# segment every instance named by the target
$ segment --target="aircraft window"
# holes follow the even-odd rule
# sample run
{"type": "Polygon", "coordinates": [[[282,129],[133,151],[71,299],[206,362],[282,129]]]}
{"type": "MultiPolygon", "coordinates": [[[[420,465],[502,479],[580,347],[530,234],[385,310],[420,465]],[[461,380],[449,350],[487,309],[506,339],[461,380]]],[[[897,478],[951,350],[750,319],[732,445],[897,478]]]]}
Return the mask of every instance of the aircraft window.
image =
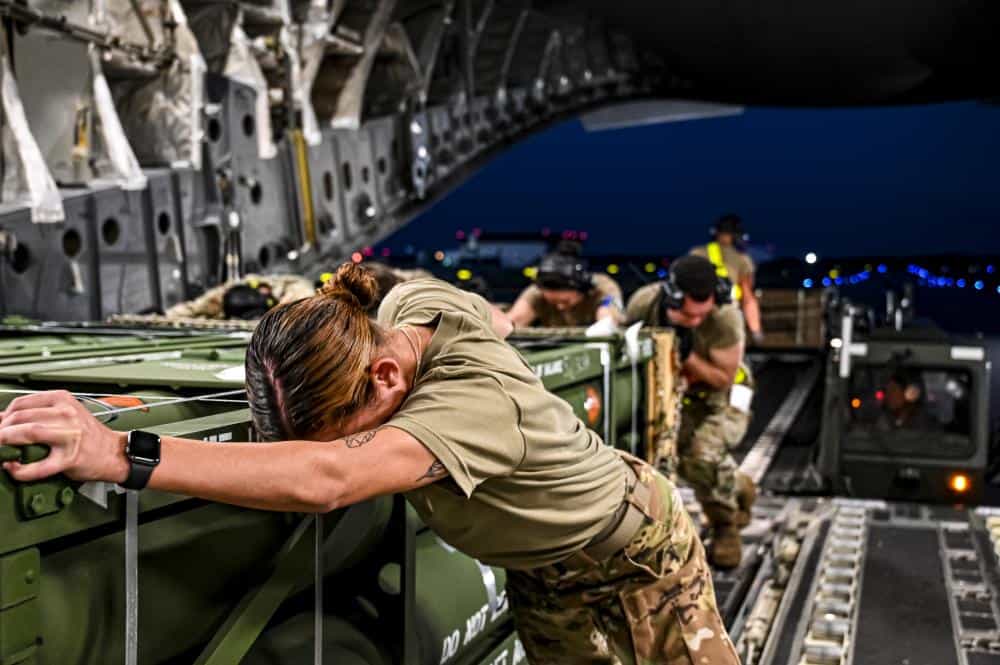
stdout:
{"type": "Polygon", "coordinates": [[[851,451],[887,454],[915,454],[945,457],[967,454],[971,443],[971,395],[973,387],[970,373],[964,370],[920,367],[878,366],[856,366],[852,371],[845,408],[845,447],[851,451]]]}

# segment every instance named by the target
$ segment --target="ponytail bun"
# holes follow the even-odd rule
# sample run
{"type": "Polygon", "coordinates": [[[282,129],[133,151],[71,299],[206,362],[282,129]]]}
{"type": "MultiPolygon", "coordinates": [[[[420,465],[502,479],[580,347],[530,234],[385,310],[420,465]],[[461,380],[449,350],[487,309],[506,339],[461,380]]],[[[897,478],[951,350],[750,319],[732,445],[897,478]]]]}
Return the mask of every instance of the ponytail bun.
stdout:
{"type": "Polygon", "coordinates": [[[318,290],[318,294],[325,297],[342,300],[351,298],[362,310],[367,310],[374,304],[378,297],[378,285],[374,276],[367,270],[359,265],[352,262],[341,264],[334,276],[318,290]]]}

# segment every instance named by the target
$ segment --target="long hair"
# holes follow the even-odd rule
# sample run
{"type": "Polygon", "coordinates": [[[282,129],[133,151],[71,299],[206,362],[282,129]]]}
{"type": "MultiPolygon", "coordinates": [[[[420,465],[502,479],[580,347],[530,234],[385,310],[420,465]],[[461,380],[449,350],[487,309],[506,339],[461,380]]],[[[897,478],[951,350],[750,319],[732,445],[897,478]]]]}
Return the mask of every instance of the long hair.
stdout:
{"type": "Polygon", "coordinates": [[[314,296],[279,306],[269,311],[260,321],[251,338],[246,355],[246,388],[254,426],[263,439],[306,438],[331,425],[336,425],[371,402],[374,393],[369,370],[371,361],[384,338],[382,331],[367,313],[378,296],[376,279],[368,271],[352,263],[345,263],[314,296]]]}

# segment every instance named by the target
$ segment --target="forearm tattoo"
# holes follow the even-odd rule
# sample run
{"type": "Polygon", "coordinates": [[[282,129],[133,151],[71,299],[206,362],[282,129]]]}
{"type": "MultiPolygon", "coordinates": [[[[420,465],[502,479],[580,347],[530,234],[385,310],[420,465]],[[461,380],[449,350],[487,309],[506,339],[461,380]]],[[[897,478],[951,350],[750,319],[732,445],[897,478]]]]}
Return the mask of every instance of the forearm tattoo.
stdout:
{"type": "Polygon", "coordinates": [[[435,460],[425,473],[424,475],[417,479],[417,481],[428,479],[436,479],[442,477],[447,474],[447,470],[441,462],[435,459],[435,460]]]}
{"type": "Polygon", "coordinates": [[[359,448],[372,441],[378,430],[371,430],[349,435],[343,438],[348,448],[359,448]]]}

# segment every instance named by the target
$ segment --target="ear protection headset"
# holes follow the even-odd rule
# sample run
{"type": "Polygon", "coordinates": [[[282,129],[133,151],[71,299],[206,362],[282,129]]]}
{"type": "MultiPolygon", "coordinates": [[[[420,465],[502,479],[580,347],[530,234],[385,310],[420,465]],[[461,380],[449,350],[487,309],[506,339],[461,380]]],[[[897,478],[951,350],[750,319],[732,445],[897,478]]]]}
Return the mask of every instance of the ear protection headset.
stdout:
{"type": "MultiPolygon", "coordinates": [[[[677,284],[675,272],[671,269],[666,280],[660,281],[663,292],[663,303],[667,309],[681,309],[686,295],[682,288],[677,284]]],[[[716,306],[722,306],[732,303],[732,282],[727,278],[717,276],[714,292],[716,306]]]]}
{"type": "Polygon", "coordinates": [[[270,285],[254,281],[253,283],[245,283],[233,285],[223,295],[223,310],[225,318],[250,320],[260,318],[271,308],[277,304],[277,299],[272,295],[270,285]]]}
{"type": "Polygon", "coordinates": [[[593,287],[592,275],[586,264],[580,257],[556,253],[544,256],[539,265],[536,282],[540,288],[559,289],[573,289],[585,293],[590,291],[593,287]]]}

